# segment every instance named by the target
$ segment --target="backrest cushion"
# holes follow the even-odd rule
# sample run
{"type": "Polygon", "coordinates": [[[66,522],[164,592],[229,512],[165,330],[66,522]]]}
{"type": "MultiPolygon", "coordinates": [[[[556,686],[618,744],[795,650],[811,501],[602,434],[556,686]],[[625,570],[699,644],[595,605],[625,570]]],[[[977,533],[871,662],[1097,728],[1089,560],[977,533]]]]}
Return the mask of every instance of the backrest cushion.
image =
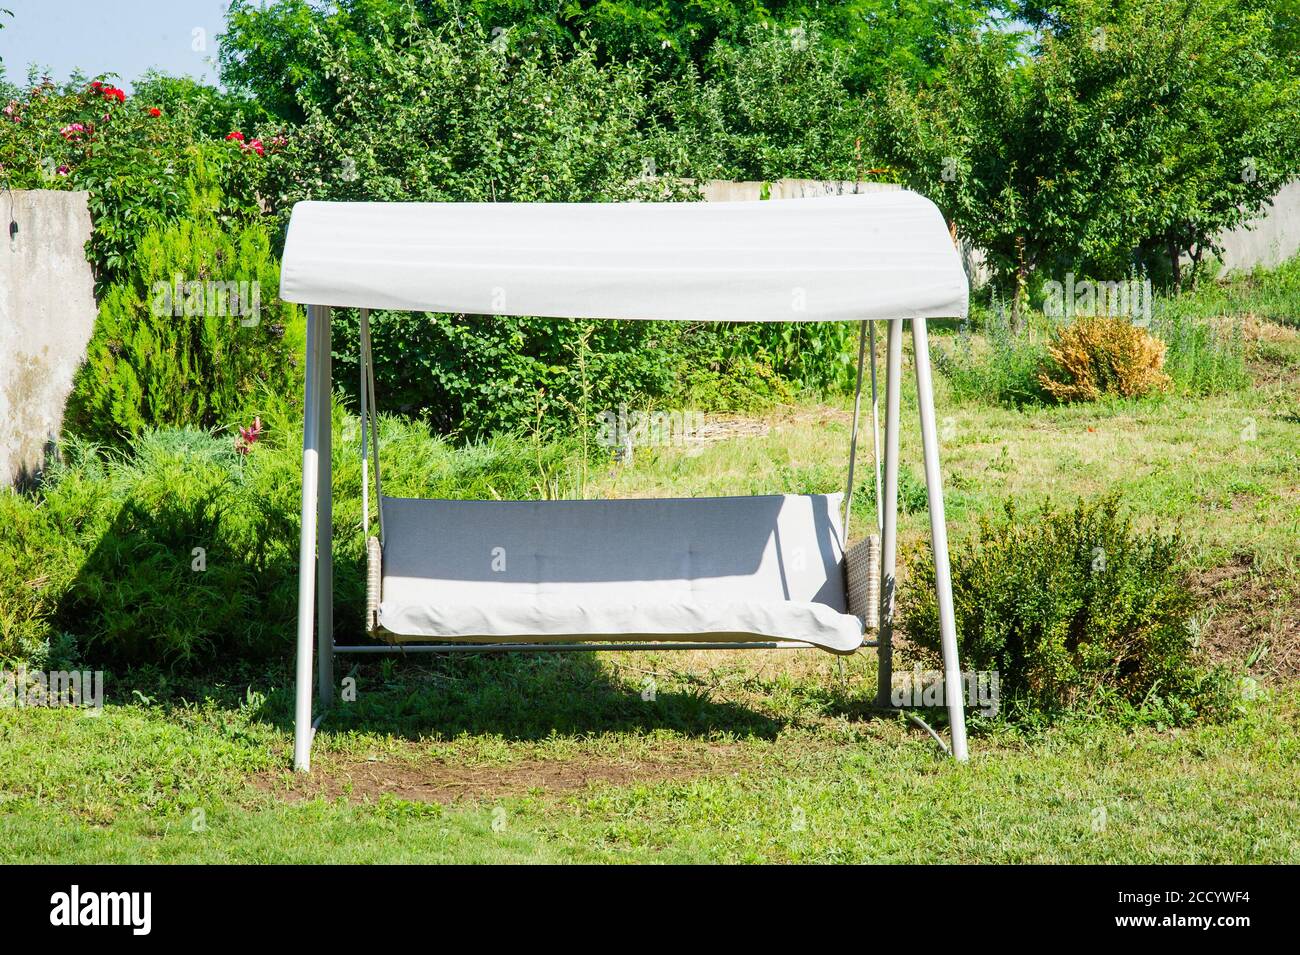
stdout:
{"type": "Polygon", "coordinates": [[[707,498],[559,501],[461,501],[384,498],[385,537],[382,599],[402,603],[477,603],[518,599],[533,595],[573,595],[575,600],[635,602],[678,599],[818,602],[845,611],[840,494],[707,498]]]}

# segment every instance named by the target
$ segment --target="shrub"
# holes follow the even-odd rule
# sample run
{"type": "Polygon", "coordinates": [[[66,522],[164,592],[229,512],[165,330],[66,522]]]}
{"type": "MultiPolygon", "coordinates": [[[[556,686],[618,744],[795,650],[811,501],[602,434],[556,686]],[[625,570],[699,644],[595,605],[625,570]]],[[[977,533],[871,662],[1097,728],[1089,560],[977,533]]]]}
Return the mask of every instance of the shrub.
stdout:
{"type": "MultiPolygon", "coordinates": [[[[284,659],[291,647],[296,617],[302,420],[294,397],[270,397],[262,409],[263,434],[241,455],[230,436],[187,428],[146,431],[121,452],[74,439],[64,445],[62,460],[52,463],[37,494],[0,491],[0,666],[37,661],[64,652],[71,633],[87,663],[118,666],[147,663],[192,672],[225,660],[284,659]]],[[[496,499],[575,494],[581,472],[574,445],[503,438],[457,447],[432,436],[422,422],[381,418],[385,491],[396,496],[496,499]]],[[[362,639],[363,558],[358,421],[336,407],[333,445],[336,631],[341,643],[362,639]]]]}
{"type": "Polygon", "coordinates": [[[1162,370],[1166,349],[1166,344],[1124,318],[1110,317],[1079,317],[1057,331],[1048,347],[1048,355],[1036,377],[1047,395],[1059,402],[1094,401],[1105,395],[1135,398],[1166,390],[1171,380],[1162,370]]]}
{"type": "Polygon", "coordinates": [[[276,299],[280,273],[265,228],[253,224],[229,233],[215,217],[215,192],[190,191],[191,218],[146,233],[133,253],[129,274],[102,296],[95,331],[69,403],[67,423],[74,432],[104,443],[118,443],[149,428],[167,425],[209,428],[230,423],[265,390],[290,395],[298,387],[294,357],[303,347],[303,325],[299,310],[276,299]]]}
{"type": "Polygon", "coordinates": [[[0,161],[7,184],[14,189],[87,189],[94,230],[86,250],[95,271],[98,295],[128,272],[134,248],[144,234],[181,218],[189,212],[187,184],[197,174],[220,183],[215,215],[230,228],[259,216],[256,192],[262,165],[224,143],[208,142],[176,97],[161,96],[175,84],[158,75],[148,78],[130,98],[114,85],[98,80],[88,84],[78,80],[59,86],[47,80],[29,83],[25,89],[9,89],[5,112],[8,121],[0,122],[0,161]]]}
{"type": "MultiPolygon", "coordinates": [[[[562,320],[393,312],[378,312],[371,315],[377,396],[381,409],[423,413],[438,430],[475,438],[498,432],[524,432],[535,426],[539,413],[546,428],[571,426],[578,419],[647,396],[657,398],[672,394],[683,371],[682,329],[672,323],[562,320]]],[[[357,318],[354,311],[335,311],[335,380],[352,391],[357,379],[357,318]]]]}
{"type": "MultiPolygon", "coordinates": [[[[1002,517],[982,519],[975,537],[952,553],[952,579],[959,652],[964,670],[999,672],[1002,715],[1022,724],[1047,721],[1071,713],[1090,713],[1128,721],[1182,724],[1223,715],[1230,710],[1226,673],[1202,668],[1188,621],[1194,606],[1182,562],[1184,554],[1181,538],[1137,530],[1115,495],[1062,510],[1046,505],[1023,518],[1009,502],[1002,517]]],[[[937,604],[928,580],[933,580],[933,561],[927,549],[908,568],[917,585],[899,588],[899,610],[913,654],[926,665],[939,665],[940,649],[937,604]]]]}

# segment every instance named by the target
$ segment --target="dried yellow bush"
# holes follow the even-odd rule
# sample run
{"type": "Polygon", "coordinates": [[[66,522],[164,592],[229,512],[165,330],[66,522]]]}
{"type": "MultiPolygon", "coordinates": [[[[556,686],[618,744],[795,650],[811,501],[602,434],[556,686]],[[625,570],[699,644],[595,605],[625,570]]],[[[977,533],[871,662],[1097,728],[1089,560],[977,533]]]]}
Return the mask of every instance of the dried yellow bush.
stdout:
{"type": "Polygon", "coordinates": [[[1166,344],[1124,318],[1110,317],[1081,317],[1056,332],[1038,376],[1039,383],[1046,393],[1060,402],[1089,401],[1108,395],[1139,397],[1166,389],[1172,380],[1161,369],[1165,359],[1166,344]]]}

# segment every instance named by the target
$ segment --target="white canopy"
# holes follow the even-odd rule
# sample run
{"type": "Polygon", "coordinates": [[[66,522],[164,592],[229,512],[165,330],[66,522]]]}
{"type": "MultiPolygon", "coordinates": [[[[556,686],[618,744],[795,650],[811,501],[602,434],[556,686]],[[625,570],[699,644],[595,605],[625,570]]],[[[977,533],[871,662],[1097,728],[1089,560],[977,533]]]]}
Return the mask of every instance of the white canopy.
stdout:
{"type": "Polygon", "coordinates": [[[456,313],[591,318],[741,321],[836,321],[964,316],[967,307],[968,281],[941,214],[929,200],[913,192],[897,191],[838,197],[726,203],[367,203],[297,202],[292,213],[281,269],[281,299],[302,304],[456,313]]]}

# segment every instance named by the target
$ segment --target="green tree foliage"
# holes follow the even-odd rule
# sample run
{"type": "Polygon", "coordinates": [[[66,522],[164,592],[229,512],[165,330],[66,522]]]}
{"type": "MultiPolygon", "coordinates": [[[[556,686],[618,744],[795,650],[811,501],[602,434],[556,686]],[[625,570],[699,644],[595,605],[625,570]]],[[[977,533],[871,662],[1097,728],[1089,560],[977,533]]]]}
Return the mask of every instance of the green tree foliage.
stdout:
{"type": "Polygon", "coordinates": [[[230,92],[205,84],[190,77],[174,76],[151,70],[134,83],[134,97],[139,101],[157,107],[174,123],[182,125],[194,140],[222,140],[230,131],[250,129],[264,122],[268,117],[259,103],[245,95],[230,92]]]}
{"type": "Polygon", "coordinates": [[[118,442],[157,425],[185,425],[206,428],[230,424],[240,413],[258,404],[265,390],[286,395],[295,390],[294,357],[303,347],[301,321],[297,309],[276,300],[280,272],[266,229],[256,224],[229,231],[218,219],[218,190],[204,183],[201,165],[198,180],[188,188],[188,216],[175,223],[150,229],[137,244],[127,274],[101,297],[95,332],[69,402],[67,417],[71,429],[100,442],[118,442]]]}
{"type": "MultiPolygon", "coordinates": [[[[304,101],[307,119],[292,131],[283,150],[267,157],[267,194],[284,214],[300,199],[416,201],[583,201],[673,197],[673,191],[644,175],[646,151],[637,130],[646,108],[640,75],[633,67],[600,67],[589,50],[563,60],[541,52],[510,56],[483,31],[451,29],[435,32],[417,25],[372,50],[362,71],[346,46],[326,52],[323,69],[345,93],[330,107],[304,101]]],[[[673,389],[682,361],[681,350],[665,343],[680,340],[680,330],[655,323],[585,323],[549,320],[379,313],[374,318],[375,345],[380,354],[401,359],[377,367],[386,406],[428,411],[441,428],[476,432],[529,427],[538,419],[572,418],[579,394],[596,404],[591,413],[637,397],[661,396],[673,389]]],[[[354,381],[354,345],[347,344],[337,365],[341,380],[354,381]]],[[[355,317],[340,314],[340,326],[355,328],[355,317]]],[[[339,340],[355,343],[354,330],[339,340]]]]}
{"type": "Polygon", "coordinates": [[[911,184],[937,199],[967,238],[987,252],[1001,288],[1013,287],[1017,307],[1023,302],[1031,269],[1071,267],[1110,277],[1124,277],[1136,263],[1151,267],[1154,253],[1172,258],[1175,281],[1180,253],[1198,260],[1213,247],[1213,236],[1256,214],[1281,184],[1300,170],[1300,130],[1295,62],[1280,50],[1267,12],[1243,0],[1074,0],[1022,12],[1036,29],[1023,36],[985,30],[949,47],[942,77],[915,90],[896,82],[882,99],[875,143],[911,184]]]}
{"type": "Polygon", "coordinates": [[[602,64],[642,63],[657,80],[676,78],[691,65],[702,70],[720,46],[740,44],[749,28],[759,25],[793,28],[820,22],[832,46],[845,58],[847,80],[855,92],[871,90],[890,72],[918,79],[931,76],[942,62],[945,47],[954,38],[984,21],[998,6],[989,0],[854,0],[831,3],[814,0],[496,0],[343,0],[324,9],[305,0],[286,0],[270,5],[234,0],[221,46],[222,77],[228,86],[250,92],[275,115],[288,122],[303,119],[303,99],[326,105],[344,93],[335,80],[320,69],[320,48],[345,49],[362,68],[377,44],[416,25],[435,30],[478,23],[510,53],[546,50],[565,55],[591,45],[602,64]]]}
{"type": "Polygon", "coordinates": [[[662,170],[701,179],[770,180],[786,177],[826,179],[856,179],[864,176],[867,168],[860,145],[868,129],[866,102],[847,93],[845,59],[817,29],[752,27],[740,45],[717,46],[703,71],[690,64],[679,82],[659,86],[655,103],[665,120],[651,150],[662,170]]]}

